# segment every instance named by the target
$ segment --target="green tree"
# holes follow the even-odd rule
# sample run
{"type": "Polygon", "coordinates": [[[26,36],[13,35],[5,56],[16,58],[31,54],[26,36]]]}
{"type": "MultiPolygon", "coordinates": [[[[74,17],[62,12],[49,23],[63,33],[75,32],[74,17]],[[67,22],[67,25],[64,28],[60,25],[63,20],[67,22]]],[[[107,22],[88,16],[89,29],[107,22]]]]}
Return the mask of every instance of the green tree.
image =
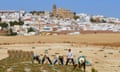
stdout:
{"type": "Polygon", "coordinates": [[[79,19],[79,16],[74,15],[76,16],[72,17],[76,20],[79,19]]]}
{"type": "Polygon", "coordinates": [[[106,20],[102,19],[102,23],[106,23],[106,20]]]}
{"type": "Polygon", "coordinates": [[[10,21],[9,24],[10,22],[10,26],[14,26],[14,22],[10,21]]]}
{"type": "Polygon", "coordinates": [[[9,22],[11,27],[12,26],[19,24],[18,23],[17,21],[11,21],[9,22]]]}
{"type": "Polygon", "coordinates": [[[38,15],[43,14],[46,12],[44,11],[30,11],[29,13],[33,14],[34,16],[34,14],[38,15]]]}
{"type": "Polygon", "coordinates": [[[23,25],[24,23],[24,22],[20,20],[19,22],[15,21],[11,22],[13,21],[8,22],[10,23],[10,26],[19,25],[23,25]]]}
{"type": "Polygon", "coordinates": [[[7,35],[12,36],[16,36],[17,34],[15,31],[14,33],[12,29],[10,29],[8,30],[9,34],[7,35]]]}
{"type": "Polygon", "coordinates": [[[37,12],[35,11],[30,11],[31,14],[35,14],[37,12]]]}
{"type": "Polygon", "coordinates": [[[29,28],[28,30],[28,34],[30,32],[35,32],[33,28],[29,28]]]}
{"type": "Polygon", "coordinates": [[[0,23],[0,25],[2,28],[3,29],[8,27],[8,24],[4,22],[2,23],[0,23]]]}
{"type": "Polygon", "coordinates": [[[92,16],[90,19],[91,22],[95,22],[95,21],[92,16]]]}
{"type": "Polygon", "coordinates": [[[18,23],[18,25],[23,25],[24,23],[24,22],[20,20],[18,23]]]}
{"type": "Polygon", "coordinates": [[[1,23],[2,19],[0,16],[0,21],[1,23]]]}

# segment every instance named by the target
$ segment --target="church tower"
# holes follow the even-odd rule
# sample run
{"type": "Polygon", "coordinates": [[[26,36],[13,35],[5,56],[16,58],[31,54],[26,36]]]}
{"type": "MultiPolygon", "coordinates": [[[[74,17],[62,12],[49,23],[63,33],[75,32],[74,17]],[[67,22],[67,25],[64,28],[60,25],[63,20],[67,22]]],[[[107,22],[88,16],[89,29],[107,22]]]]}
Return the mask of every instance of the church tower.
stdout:
{"type": "Polygon", "coordinates": [[[56,15],[57,8],[55,4],[53,6],[53,11],[52,12],[55,17],[56,15]]]}

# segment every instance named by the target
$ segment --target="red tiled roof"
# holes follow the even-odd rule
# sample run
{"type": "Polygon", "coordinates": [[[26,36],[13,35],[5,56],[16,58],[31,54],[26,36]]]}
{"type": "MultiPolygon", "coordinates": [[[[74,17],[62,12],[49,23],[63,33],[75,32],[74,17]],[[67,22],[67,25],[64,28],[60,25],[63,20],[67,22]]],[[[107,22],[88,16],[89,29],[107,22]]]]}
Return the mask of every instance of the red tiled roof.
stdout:
{"type": "Polygon", "coordinates": [[[32,19],[30,18],[26,19],[23,20],[25,21],[32,21],[32,19]]]}

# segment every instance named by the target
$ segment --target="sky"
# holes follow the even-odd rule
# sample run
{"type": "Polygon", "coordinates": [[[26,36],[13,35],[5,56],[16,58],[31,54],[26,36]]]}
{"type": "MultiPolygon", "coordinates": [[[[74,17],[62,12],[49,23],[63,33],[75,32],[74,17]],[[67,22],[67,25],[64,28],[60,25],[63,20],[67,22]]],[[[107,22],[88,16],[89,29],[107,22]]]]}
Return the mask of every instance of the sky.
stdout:
{"type": "Polygon", "coordinates": [[[30,11],[34,10],[41,11],[52,11],[52,8],[53,4],[56,4],[57,8],[63,8],[68,9],[74,12],[79,13],[86,13],[90,15],[103,15],[107,17],[115,17],[120,18],[120,0],[0,0],[0,10],[23,10],[30,11]]]}

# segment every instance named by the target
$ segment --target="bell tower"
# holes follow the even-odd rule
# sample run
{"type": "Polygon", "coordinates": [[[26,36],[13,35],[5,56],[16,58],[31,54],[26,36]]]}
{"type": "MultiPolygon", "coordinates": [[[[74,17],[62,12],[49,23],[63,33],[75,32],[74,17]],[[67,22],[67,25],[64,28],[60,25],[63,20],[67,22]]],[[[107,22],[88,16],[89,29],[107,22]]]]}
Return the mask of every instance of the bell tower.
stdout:
{"type": "Polygon", "coordinates": [[[55,4],[53,6],[53,11],[52,12],[55,17],[57,9],[57,8],[55,4]]]}

